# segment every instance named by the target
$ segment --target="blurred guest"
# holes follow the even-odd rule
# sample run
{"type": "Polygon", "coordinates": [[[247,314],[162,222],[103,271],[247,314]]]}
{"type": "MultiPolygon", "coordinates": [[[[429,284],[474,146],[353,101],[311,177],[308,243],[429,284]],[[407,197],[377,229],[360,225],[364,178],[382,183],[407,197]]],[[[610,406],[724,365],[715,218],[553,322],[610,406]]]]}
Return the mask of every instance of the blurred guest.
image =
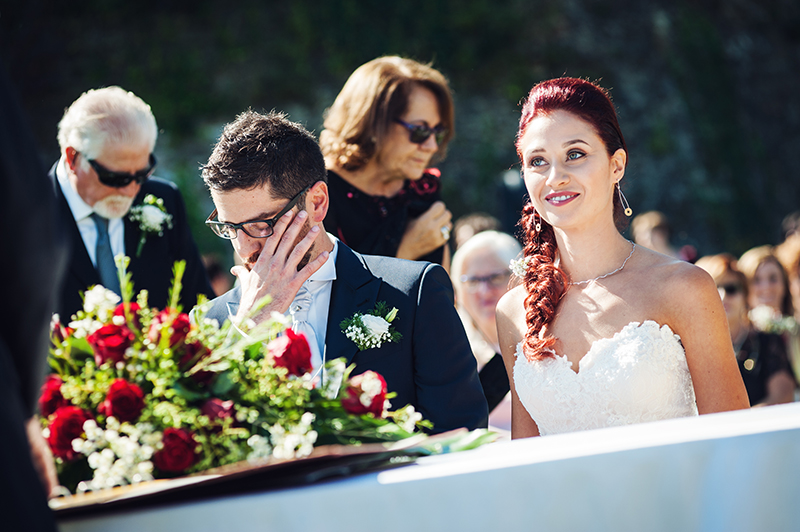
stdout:
{"type": "Polygon", "coordinates": [[[782,227],[784,234],[784,238],[787,239],[796,234],[800,234],[800,211],[795,211],[786,216],[782,221],[782,227]]]}
{"type": "Polygon", "coordinates": [[[765,245],[748,250],[739,258],[738,265],[740,271],[746,275],[748,281],[749,295],[749,303],[752,308],[763,305],[773,308],[784,316],[794,316],[794,308],[789,287],[789,282],[787,273],[780,261],[776,257],[771,246],[765,245]]]}
{"type": "Polygon", "coordinates": [[[794,397],[795,382],[789,363],[783,339],[777,335],[757,330],[748,318],[748,285],[746,276],[736,268],[734,256],[726,254],[703,257],[695,264],[706,270],[715,280],[723,303],[738,364],[752,406],[763,406],[791,402],[794,397]]]}
{"type": "Polygon", "coordinates": [[[441,73],[427,65],[399,57],[383,57],[368,62],[354,71],[326,114],[320,140],[328,171],[330,206],[324,224],[326,230],[360,253],[434,262],[449,267],[449,251],[446,245],[452,228],[451,215],[441,200],[440,172],[428,165],[444,159],[448,143],[453,136],[454,114],[452,96],[446,79],[441,73]]]}
{"type": "Polygon", "coordinates": [[[631,233],[635,243],[668,256],[692,262],[696,259],[696,250],[691,246],[685,246],[680,249],[674,248],[671,243],[671,228],[666,215],[658,211],[649,211],[635,216],[631,223],[631,233]]]}
{"type": "Polygon", "coordinates": [[[67,250],[53,212],[53,196],[42,192],[47,186],[46,172],[41,166],[36,147],[4,71],[0,64],[0,105],[2,109],[0,124],[0,182],[3,192],[0,196],[0,207],[4,215],[23,231],[5,230],[0,235],[0,245],[4,260],[0,261],[0,277],[4,282],[4,295],[7,307],[0,322],[0,428],[0,494],[3,530],[23,530],[27,532],[56,531],[55,519],[47,504],[47,496],[57,484],[52,456],[43,438],[40,425],[34,416],[37,396],[45,373],[48,348],[48,328],[65,262],[67,250]]]}
{"type": "Polygon", "coordinates": [[[208,254],[201,257],[205,267],[207,276],[211,285],[212,289],[217,297],[227,292],[233,285],[233,277],[228,270],[224,268],[220,259],[216,254],[208,254]]]}
{"type": "Polygon", "coordinates": [[[787,274],[789,281],[789,290],[792,296],[792,301],[796,320],[800,322],[800,232],[790,236],[781,244],[775,248],[775,254],[783,266],[787,274]]]}
{"type": "Polygon", "coordinates": [[[507,292],[511,273],[508,265],[522,250],[517,240],[507,234],[495,231],[485,231],[477,234],[464,243],[454,254],[451,273],[459,312],[474,354],[477,360],[480,378],[490,411],[489,425],[510,430],[510,400],[508,396],[510,389],[508,378],[500,351],[496,322],[496,305],[500,298],[507,292]]]}
{"type": "Polygon", "coordinates": [[[493,216],[483,212],[477,212],[463,216],[457,220],[454,225],[454,233],[456,249],[460,248],[463,244],[473,236],[484,231],[498,231],[501,225],[499,220],[493,216]]]}
{"type": "Polygon", "coordinates": [[[771,246],[766,245],[750,249],[741,256],[738,262],[739,269],[747,276],[750,295],[751,318],[757,328],[782,335],[786,343],[789,357],[797,376],[800,369],[800,328],[795,318],[795,311],[788,273],[771,246]]]}
{"type": "MultiPolygon", "coordinates": [[[[795,323],[800,323],[800,231],[791,235],[781,244],[775,248],[775,254],[782,264],[787,274],[789,281],[789,290],[791,294],[795,314],[794,317],[795,323]]],[[[795,375],[800,383],[800,333],[795,328],[795,333],[786,335],[786,338],[789,345],[789,355],[795,375]]]]}
{"type": "Polygon", "coordinates": [[[187,309],[194,305],[198,293],[213,296],[203,265],[188,226],[184,203],[179,191],[172,183],[151,177],[157,163],[153,151],[157,137],[156,121],[149,106],[137,96],[118,87],[108,87],[85,92],[67,109],[57,128],[61,157],[49,173],[55,189],[58,218],[71,240],[71,255],[62,289],[58,312],[65,323],[82,305],[80,294],[92,285],[100,284],[118,293],[120,289],[114,259],[119,253],[131,257],[129,269],[136,290],[148,289],[150,305],[164,309],[172,279],[173,262],[186,260],[186,269],[182,281],[181,304],[187,309]],[[160,203],[156,205],[146,205],[147,195],[160,203]]]}

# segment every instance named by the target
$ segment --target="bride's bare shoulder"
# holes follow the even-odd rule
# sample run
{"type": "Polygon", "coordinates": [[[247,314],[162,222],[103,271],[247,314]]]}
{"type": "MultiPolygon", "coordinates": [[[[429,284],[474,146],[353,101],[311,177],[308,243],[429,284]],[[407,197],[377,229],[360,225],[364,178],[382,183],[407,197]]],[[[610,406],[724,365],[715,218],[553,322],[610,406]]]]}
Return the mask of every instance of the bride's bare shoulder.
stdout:
{"type": "Polygon", "coordinates": [[[519,285],[505,293],[497,304],[497,312],[498,318],[501,316],[507,319],[512,319],[521,315],[524,315],[524,304],[526,293],[524,285],[519,285]]]}
{"type": "Polygon", "coordinates": [[[693,264],[642,248],[644,257],[639,278],[642,285],[646,287],[662,306],[680,308],[692,307],[698,304],[702,305],[706,297],[715,300],[719,298],[714,281],[708,273],[693,264]]]}

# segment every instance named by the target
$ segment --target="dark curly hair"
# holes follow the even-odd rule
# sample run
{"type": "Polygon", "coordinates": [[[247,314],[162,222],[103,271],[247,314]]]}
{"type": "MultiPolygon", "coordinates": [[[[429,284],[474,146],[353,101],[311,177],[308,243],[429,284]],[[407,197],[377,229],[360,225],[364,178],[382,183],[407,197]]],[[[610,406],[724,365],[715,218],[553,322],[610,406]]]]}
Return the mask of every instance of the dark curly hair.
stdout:
{"type": "MultiPolygon", "coordinates": [[[[523,210],[520,224],[524,245],[524,255],[528,263],[523,281],[526,291],[525,305],[527,329],[524,353],[529,360],[551,357],[556,338],[542,333],[554,318],[558,305],[568,286],[566,273],[555,265],[558,248],[553,227],[535,213],[534,205],[529,201],[523,210]],[[537,221],[542,229],[536,231],[537,221]]],[[[520,142],[533,118],[560,110],[571,113],[592,125],[611,157],[619,148],[627,152],[625,141],[620,129],[615,108],[606,90],[591,82],[581,79],[564,77],[541,82],[532,88],[523,104],[516,144],[518,156],[522,158],[520,142]]],[[[614,194],[614,218],[618,228],[623,229],[627,221],[619,197],[614,194]]]]}

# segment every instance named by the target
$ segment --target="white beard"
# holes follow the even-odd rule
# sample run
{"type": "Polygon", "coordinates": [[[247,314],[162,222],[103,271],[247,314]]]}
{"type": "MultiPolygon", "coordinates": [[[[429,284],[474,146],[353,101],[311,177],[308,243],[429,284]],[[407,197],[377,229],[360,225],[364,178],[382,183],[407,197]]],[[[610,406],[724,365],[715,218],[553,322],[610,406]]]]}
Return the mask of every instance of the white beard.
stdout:
{"type": "Polygon", "coordinates": [[[121,195],[111,195],[97,202],[93,206],[93,210],[102,217],[108,219],[113,219],[120,218],[126,215],[131,207],[134,198],[132,197],[121,195]]]}

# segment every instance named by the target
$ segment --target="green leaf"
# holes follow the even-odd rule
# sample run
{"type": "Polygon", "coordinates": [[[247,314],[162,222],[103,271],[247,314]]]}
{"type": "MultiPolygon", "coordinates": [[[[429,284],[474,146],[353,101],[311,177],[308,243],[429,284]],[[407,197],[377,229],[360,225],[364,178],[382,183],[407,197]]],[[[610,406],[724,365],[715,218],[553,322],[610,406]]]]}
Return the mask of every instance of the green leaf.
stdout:
{"type": "Polygon", "coordinates": [[[184,385],[180,382],[175,382],[172,387],[176,394],[184,399],[188,402],[198,401],[202,399],[206,398],[207,394],[191,390],[184,385]]]}
{"type": "Polygon", "coordinates": [[[215,380],[211,388],[212,392],[215,396],[225,395],[234,387],[236,383],[231,377],[230,372],[226,372],[218,375],[215,380]]]}

